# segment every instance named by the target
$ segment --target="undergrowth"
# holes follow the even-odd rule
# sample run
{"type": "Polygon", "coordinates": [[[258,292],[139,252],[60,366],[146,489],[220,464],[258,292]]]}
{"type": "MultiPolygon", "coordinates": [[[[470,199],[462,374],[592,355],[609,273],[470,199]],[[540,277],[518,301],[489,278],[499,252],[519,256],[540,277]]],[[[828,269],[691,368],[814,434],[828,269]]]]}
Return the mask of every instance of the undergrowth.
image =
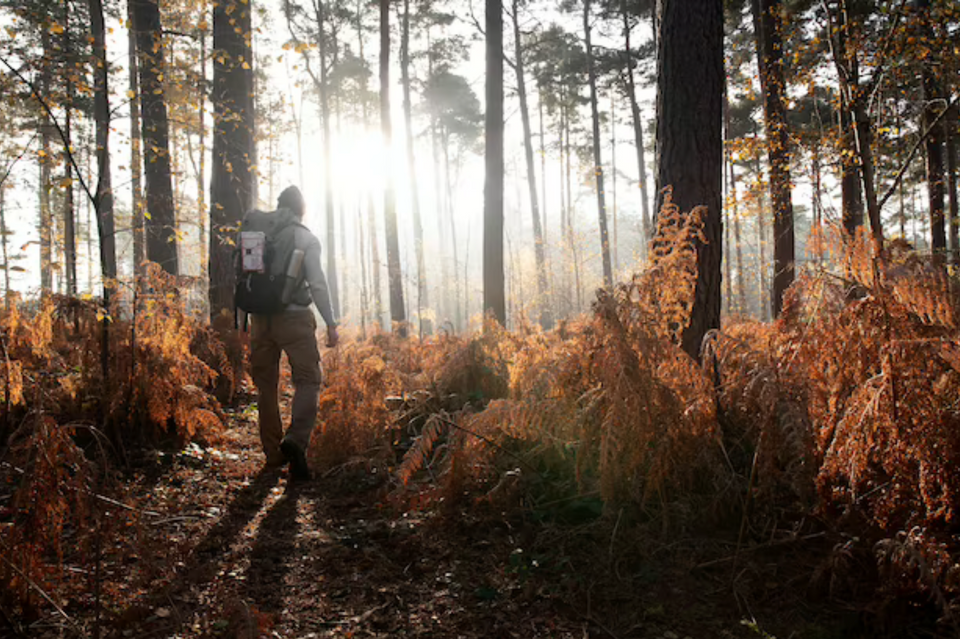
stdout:
{"type": "MultiPolygon", "coordinates": [[[[899,241],[877,256],[867,238],[826,242],[839,271],[809,270],[787,291],[782,316],[770,325],[740,320],[708,335],[699,363],[680,349],[680,336],[689,322],[697,273],[696,247],[702,240],[703,209],[682,213],[668,198],[660,214],[647,268],[613,290],[598,292],[591,313],[545,333],[527,321],[511,333],[489,320],[476,335],[443,335],[416,341],[382,333],[326,352],[318,424],[308,456],[319,474],[329,476],[357,467],[390,479],[384,498],[400,510],[435,509],[454,515],[467,507],[536,520],[578,521],[610,514],[671,536],[733,530],[739,548],[816,532],[837,543],[809,581],[832,584],[871,580],[875,600],[933,603],[949,625],[960,611],[960,572],[955,563],[960,489],[960,322],[956,280],[920,261],[899,241]],[[853,552],[876,569],[868,575],[854,572],[853,552]]],[[[133,443],[216,441],[225,419],[212,391],[223,379],[235,384],[241,338],[189,314],[177,294],[177,281],[153,268],[135,293],[127,290],[110,310],[88,302],[49,297],[36,306],[16,302],[0,318],[0,384],[3,485],[0,489],[1,607],[29,616],[62,591],[64,553],[90,552],[96,502],[115,480],[109,466],[133,443]],[[102,332],[107,325],[111,357],[106,371],[100,368],[102,332]]]]}

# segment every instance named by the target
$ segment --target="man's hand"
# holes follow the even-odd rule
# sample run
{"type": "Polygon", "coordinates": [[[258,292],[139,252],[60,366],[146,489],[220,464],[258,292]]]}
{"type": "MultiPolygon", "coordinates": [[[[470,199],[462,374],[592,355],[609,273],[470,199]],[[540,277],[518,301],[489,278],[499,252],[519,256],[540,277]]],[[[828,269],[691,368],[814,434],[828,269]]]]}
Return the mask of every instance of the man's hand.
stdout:
{"type": "Polygon", "coordinates": [[[339,336],[338,331],[336,326],[327,326],[327,340],[326,345],[328,348],[332,348],[336,346],[339,342],[339,336]]]}

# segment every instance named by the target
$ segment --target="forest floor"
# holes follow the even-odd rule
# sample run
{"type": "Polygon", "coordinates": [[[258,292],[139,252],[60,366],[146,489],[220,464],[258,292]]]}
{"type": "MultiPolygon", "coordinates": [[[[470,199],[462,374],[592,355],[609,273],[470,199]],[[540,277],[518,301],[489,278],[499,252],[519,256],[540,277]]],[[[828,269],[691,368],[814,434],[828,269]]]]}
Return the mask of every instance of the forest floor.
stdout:
{"type": "Polygon", "coordinates": [[[770,637],[819,638],[863,636],[862,613],[828,603],[829,596],[811,603],[809,592],[828,541],[819,533],[737,554],[736,533],[664,538],[609,516],[558,518],[547,521],[468,504],[442,512],[405,514],[385,500],[390,480],[357,466],[340,468],[303,483],[290,483],[286,472],[263,472],[253,410],[232,414],[233,425],[214,446],[153,453],[136,464],[126,503],[134,503],[140,522],[103,554],[100,622],[91,622],[92,593],[63,612],[110,637],[290,637],[633,637],[679,639],[770,637]]]}

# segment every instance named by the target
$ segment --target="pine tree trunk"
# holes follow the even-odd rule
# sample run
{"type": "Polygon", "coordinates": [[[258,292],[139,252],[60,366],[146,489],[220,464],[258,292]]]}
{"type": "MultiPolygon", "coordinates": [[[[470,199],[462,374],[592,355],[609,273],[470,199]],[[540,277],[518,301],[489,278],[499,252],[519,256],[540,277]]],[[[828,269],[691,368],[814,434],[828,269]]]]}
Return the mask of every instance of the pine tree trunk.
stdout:
{"type": "Polygon", "coordinates": [[[774,253],[774,271],[772,295],[772,317],[777,318],[781,311],[784,293],[794,280],[795,272],[795,240],[789,164],[790,160],[790,142],[783,96],[786,89],[782,59],[782,6],[780,0],[751,0],[757,54],[763,99],[766,130],[766,143],[770,168],[770,178],[769,183],[773,215],[774,253]]]}
{"type": "Polygon", "coordinates": [[[684,213],[698,206],[706,206],[703,231],[707,243],[697,245],[698,275],[690,322],[682,337],[682,347],[692,358],[699,358],[701,342],[707,331],[720,327],[722,232],[722,108],[724,77],[723,54],[723,8],[721,0],[699,3],[697,11],[691,12],[681,0],[661,0],[659,18],[660,30],[658,59],[657,136],[657,193],[672,185],[674,201],[684,213]]]}
{"type": "Polygon", "coordinates": [[[72,99],[73,83],[68,80],[66,85],[68,97],[68,101],[65,107],[65,114],[63,132],[65,139],[62,155],[63,167],[63,200],[64,250],[66,281],[66,295],[73,297],[77,296],[77,263],[76,218],[75,206],[73,194],[73,184],[74,178],[72,161],[73,115],[73,109],[70,103],[72,99]]]}
{"type": "Polygon", "coordinates": [[[537,304],[540,326],[546,330],[552,328],[553,320],[547,298],[547,283],[545,249],[538,196],[528,99],[526,87],[521,35],[519,20],[519,0],[512,0],[512,23],[514,40],[515,70],[520,107],[528,188],[530,201],[532,222],[534,234],[534,243],[537,274],[537,304]]]}
{"type": "MultiPolygon", "coordinates": [[[[205,112],[206,84],[207,32],[205,27],[200,34],[200,59],[199,63],[200,71],[197,90],[199,151],[197,182],[199,243],[200,259],[200,275],[202,285],[209,287],[209,274],[208,270],[209,252],[209,242],[207,234],[207,209],[205,193],[206,189],[206,139],[205,112]]],[[[201,3],[202,14],[206,15],[208,3],[204,0],[201,3]]]]}
{"type": "MultiPolygon", "coordinates": [[[[133,235],[133,263],[135,276],[140,276],[143,272],[143,263],[146,258],[145,249],[145,221],[143,204],[142,175],[142,155],[138,67],[135,31],[131,27],[128,31],[128,58],[130,127],[130,161],[132,200],[131,215],[131,227],[133,235]]],[[[129,23],[133,25],[133,0],[127,0],[127,12],[129,23]]]]}
{"type": "Polygon", "coordinates": [[[431,318],[423,316],[423,310],[430,308],[428,283],[426,273],[418,175],[416,166],[415,145],[412,118],[411,83],[409,70],[410,64],[410,0],[404,0],[401,37],[401,80],[403,96],[403,110],[406,133],[406,151],[410,184],[411,208],[413,216],[415,246],[417,266],[417,302],[421,336],[433,334],[433,323],[431,318]]]}
{"type": "Polygon", "coordinates": [[[317,28],[316,45],[319,53],[320,73],[318,91],[321,110],[323,137],[325,212],[326,226],[326,244],[325,248],[327,260],[326,273],[331,302],[336,316],[340,317],[339,279],[337,269],[337,254],[335,220],[334,189],[332,173],[332,154],[331,111],[329,103],[331,90],[329,83],[327,58],[326,9],[324,0],[318,0],[314,3],[317,28]]]}
{"type": "Polygon", "coordinates": [[[214,66],[212,100],[214,119],[210,205],[209,294],[211,319],[232,311],[236,274],[234,259],[234,237],[242,217],[254,207],[254,177],[251,164],[256,155],[254,106],[252,97],[253,87],[252,53],[248,38],[251,28],[250,6],[238,0],[222,0],[213,7],[213,32],[214,66]]]}
{"type": "Polygon", "coordinates": [[[4,307],[8,312],[10,308],[10,268],[8,250],[8,239],[5,210],[5,190],[0,185],[0,246],[2,246],[2,253],[4,277],[4,307]]]}
{"type": "Polygon", "coordinates": [[[739,211],[737,188],[737,179],[735,167],[731,161],[730,168],[730,186],[732,198],[732,207],[737,271],[738,297],[738,314],[743,315],[747,313],[746,285],[744,277],[744,264],[742,246],[741,217],[739,211]]]}
{"type": "Polygon", "coordinates": [[[621,13],[624,25],[625,51],[627,59],[627,91],[630,104],[638,166],[639,181],[641,196],[641,215],[643,238],[644,243],[649,242],[653,233],[649,203],[642,120],[636,92],[632,61],[631,34],[632,28],[630,24],[627,0],[621,0],[621,13]]]}
{"type": "Polygon", "coordinates": [[[592,123],[592,137],[595,180],[596,184],[597,202],[604,284],[607,289],[612,288],[613,278],[607,217],[604,186],[604,175],[601,150],[601,138],[599,117],[596,74],[591,39],[590,10],[591,0],[584,0],[583,11],[583,25],[585,40],[585,52],[587,63],[592,123]]]}
{"type": "Polygon", "coordinates": [[[178,274],[178,260],[176,226],[173,196],[167,110],[162,78],[165,72],[161,19],[157,0],[130,0],[137,41],[142,137],[144,148],[144,173],[146,180],[146,244],[147,258],[157,263],[168,273],[178,274]]]}
{"type": "MultiPolygon", "coordinates": [[[[403,337],[407,336],[406,315],[404,300],[397,221],[394,169],[387,163],[386,169],[384,195],[384,212],[391,319],[394,329],[403,337]]],[[[380,105],[381,127],[384,149],[388,150],[392,148],[392,128],[390,102],[390,33],[389,16],[390,4],[389,0],[380,0],[380,105]]]]}
{"type": "Polygon", "coordinates": [[[464,266],[464,276],[461,283],[459,267],[459,252],[453,203],[451,171],[451,162],[449,154],[450,140],[448,131],[444,128],[441,133],[444,169],[444,191],[442,200],[444,204],[444,212],[450,232],[450,245],[452,249],[452,254],[454,269],[454,292],[456,301],[454,315],[456,329],[459,333],[465,329],[464,320],[469,320],[469,315],[465,308],[460,306],[461,289],[466,294],[468,283],[466,276],[466,266],[464,266]]]}
{"type": "Polygon", "coordinates": [[[947,162],[947,189],[949,197],[949,235],[951,254],[951,264],[960,265],[960,215],[958,215],[958,195],[957,174],[958,169],[957,146],[957,106],[954,104],[952,113],[945,119],[947,162]]]}
{"type": "MultiPolygon", "coordinates": [[[[88,0],[91,23],[91,33],[95,63],[94,74],[94,113],[98,179],[94,193],[94,208],[96,213],[100,251],[100,264],[103,281],[103,299],[105,308],[109,309],[116,284],[117,268],[114,210],[109,145],[110,123],[109,88],[109,71],[105,40],[105,27],[102,0],[88,0]]],[[[101,342],[101,368],[105,381],[108,380],[109,363],[111,359],[109,332],[110,320],[106,318],[102,325],[101,342]]]]}
{"type": "Polygon", "coordinates": [[[486,0],[485,14],[486,42],[486,88],[484,219],[483,258],[484,314],[489,314],[502,325],[506,326],[506,309],[504,267],[504,220],[503,209],[504,161],[503,138],[504,132],[503,109],[503,21],[501,0],[486,0]]]}
{"type": "MultiPolygon", "coordinates": [[[[946,260],[946,227],[945,223],[946,187],[944,164],[944,128],[942,122],[935,125],[939,113],[941,96],[940,83],[937,73],[938,62],[936,54],[932,52],[921,61],[921,73],[924,103],[922,114],[922,130],[930,130],[925,139],[927,187],[928,191],[932,260],[934,265],[943,265],[946,260]]],[[[920,15],[924,36],[932,31],[929,14],[930,0],[917,0],[916,6],[920,15]]]]}

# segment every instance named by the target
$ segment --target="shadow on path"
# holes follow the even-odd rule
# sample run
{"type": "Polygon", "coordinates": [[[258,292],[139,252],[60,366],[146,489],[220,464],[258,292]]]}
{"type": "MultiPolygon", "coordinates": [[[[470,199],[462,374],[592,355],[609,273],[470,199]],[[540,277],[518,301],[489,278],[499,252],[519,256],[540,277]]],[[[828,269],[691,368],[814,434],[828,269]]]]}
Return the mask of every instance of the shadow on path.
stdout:
{"type": "Polygon", "coordinates": [[[136,637],[136,625],[141,624],[142,636],[162,631],[157,625],[165,626],[164,630],[174,630],[169,624],[177,625],[176,619],[183,618],[176,613],[168,620],[158,619],[151,614],[160,606],[169,606],[176,600],[182,600],[190,590],[213,579],[221,567],[220,562],[242,531],[258,514],[264,502],[281,478],[277,471],[261,471],[235,495],[223,515],[182,561],[181,567],[169,576],[167,586],[160,588],[149,588],[147,595],[133,602],[115,618],[116,628],[124,630],[126,637],[132,631],[136,637]]]}
{"type": "Polygon", "coordinates": [[[275,502],[260,524],[250,554],[250,564],[247,574],[247,599],[259,610],[266,613],[280,613],[283,609],[284,597],[288,588],[285,583],[285,578],[297,561],[297,538],[299,533],[298,512],[299,503],[303,495],[300,485],[288,483],[284,495],[275,502]]]}

